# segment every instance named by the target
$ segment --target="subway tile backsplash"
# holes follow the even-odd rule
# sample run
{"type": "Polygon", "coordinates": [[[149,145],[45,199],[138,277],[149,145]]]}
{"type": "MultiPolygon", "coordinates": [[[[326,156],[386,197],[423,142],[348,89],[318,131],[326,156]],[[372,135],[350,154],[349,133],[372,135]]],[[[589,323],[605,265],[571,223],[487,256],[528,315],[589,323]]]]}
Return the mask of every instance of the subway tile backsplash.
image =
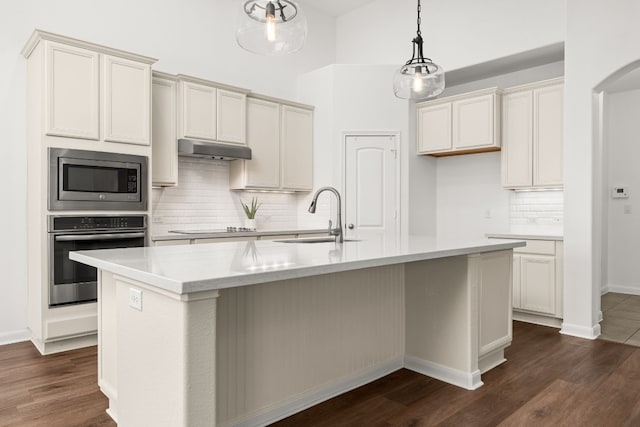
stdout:
{"type": "Polygon", "coordinates": [[[526,233],[537,232],[545,234],[562,234],[563,230],[563,221],[564,195],[563,191],[513,191],[510,196],[510,227],[512,232],[522,232],[526,233]]]}
{"type": "Polygon", "coordinates": [[[245,217],[240,202],[241,198],[246,203],[256,196],[262,204],[256,217],[258,230],[277,230],[296,229],[298,225],[298,195],[285,193],[247,192],[238,192],[229,190],[229,162],[195,158],[179,157],[179,186],[153,190],[153,234],[164,234],[171,230],[223,229],[229,226],[243,226],[245,217]]]}

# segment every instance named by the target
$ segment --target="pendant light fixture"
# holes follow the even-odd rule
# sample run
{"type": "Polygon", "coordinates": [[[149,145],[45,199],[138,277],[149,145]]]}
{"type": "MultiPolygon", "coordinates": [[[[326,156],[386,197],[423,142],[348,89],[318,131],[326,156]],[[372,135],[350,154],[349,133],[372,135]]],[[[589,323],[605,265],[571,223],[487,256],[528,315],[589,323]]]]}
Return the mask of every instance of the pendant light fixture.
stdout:
{"type": "Polygon", "coordinates": [[[239,14],[236,36],[237,43],[245,50],[262,55],[281,55],[298,51],[303,47],[307,33],[307,24],[306,19],[299,6],[293,0],[241,0],[242,9],[239,14]]]}
{"type": "Polygon", "coordinates": [[[409,99],[422,100],[434,97],[442,93],[445,87],[445,80],[443,68],[436,64],[430,59],[424,57],[423,50],[423,39],[421,33],[421,2],[418,0],[417,5],[417,36],[412,40],[413,46],[413,54],[410,60],[405,63],[401,68],[397,70],[394,76],[394,93],[398,98],[409,99]]]}

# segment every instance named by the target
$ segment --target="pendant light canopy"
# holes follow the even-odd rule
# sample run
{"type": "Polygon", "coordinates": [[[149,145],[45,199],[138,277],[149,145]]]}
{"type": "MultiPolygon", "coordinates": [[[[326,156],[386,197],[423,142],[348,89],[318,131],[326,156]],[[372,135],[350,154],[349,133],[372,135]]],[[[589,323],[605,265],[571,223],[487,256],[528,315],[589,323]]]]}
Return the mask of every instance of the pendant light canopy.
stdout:
{"type": "Polygon", "coordinates": [[[294,1],[288,0],[242,0],[242,9],[239,14],[236,36],[237,43],[245,50],[262,55],[281,55],[298,51],[303,47],[307,33],[307,24],[306,19],[300,8],[294,1]]]}
{"type": "Polygon", "coordinates": [[[413,54],[410,60],[405,63],[394,75],[394,93],[399,98],[421,100],[432,98],[442,93],[445,87],[445,80],[443,68],[436,64],[430,59],[424,57],[423,50],[423,40],[420,27],[421,23],[420,12],[421,14],[421,2],[418,0],[417,13],[417,36],[412,40],[413,46],[413,54]]]}

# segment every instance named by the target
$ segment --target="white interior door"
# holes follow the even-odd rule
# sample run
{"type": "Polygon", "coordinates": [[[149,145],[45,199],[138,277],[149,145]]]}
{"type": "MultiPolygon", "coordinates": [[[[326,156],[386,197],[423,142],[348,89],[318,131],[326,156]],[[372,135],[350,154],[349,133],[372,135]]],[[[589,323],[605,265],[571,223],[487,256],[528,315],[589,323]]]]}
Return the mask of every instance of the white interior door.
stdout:
{"type": "Polygon", "coordinates": [[[345,219],[345,231],[347,237],[372,238],[376,237],[388,241],[398,238],[399,232],[399,167],[398,144],[397,135],[348,135],[345,139],[345,219]]]}

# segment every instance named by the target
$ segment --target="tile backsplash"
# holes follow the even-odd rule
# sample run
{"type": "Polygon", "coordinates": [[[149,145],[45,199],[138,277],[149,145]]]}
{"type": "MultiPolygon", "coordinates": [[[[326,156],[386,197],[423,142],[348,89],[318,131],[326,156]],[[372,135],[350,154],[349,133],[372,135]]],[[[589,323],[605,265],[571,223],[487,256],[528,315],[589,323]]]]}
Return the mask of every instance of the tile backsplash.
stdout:
{"type": "Polygon", "coordinates": [[[563,191],[513,191],[510,196],[510,227],[512,232],[521,232],[528,233],[534,231],[542,233],[558,234],[562,234],[563,230],[563,223],[564,195],[563,191]]]}
{"type": "Polygon", "coordinates": [[[245,217],[240,202],[241,198],[246,204],[255,196],[262,204],[256,217],[258,230],[277,230],[296,229],[298,225],[298,195],[285,193],[249,192],[238,192],[229,190],[229,162],[185,157],[179,157],[179,186],[153,190],[153,203],[152,210],[153,234],[163,234],[171,230],[182,230],[223,229],[229,226],[243,226],[245,217]]]}

